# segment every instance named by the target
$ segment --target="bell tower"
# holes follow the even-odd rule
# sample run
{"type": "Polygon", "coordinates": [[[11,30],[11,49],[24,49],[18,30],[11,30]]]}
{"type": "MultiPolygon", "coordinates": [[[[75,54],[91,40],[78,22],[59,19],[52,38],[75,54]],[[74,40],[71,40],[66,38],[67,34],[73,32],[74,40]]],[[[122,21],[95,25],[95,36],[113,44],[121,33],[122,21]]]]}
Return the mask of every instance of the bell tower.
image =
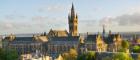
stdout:
{"type": "Polygon", "coordinates": [[[69,29],[69,34],[72,36],[77,36],[78,34],[78,17],[76,13],[75,12],[73,3],[72,2],[72,6],[70,14],[68,16],[69,29]]]}

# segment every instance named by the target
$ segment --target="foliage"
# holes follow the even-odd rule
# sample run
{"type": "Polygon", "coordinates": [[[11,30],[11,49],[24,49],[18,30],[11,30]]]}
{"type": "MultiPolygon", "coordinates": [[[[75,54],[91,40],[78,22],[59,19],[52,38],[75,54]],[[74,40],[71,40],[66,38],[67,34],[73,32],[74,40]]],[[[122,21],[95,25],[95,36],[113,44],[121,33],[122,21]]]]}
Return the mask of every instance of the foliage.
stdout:
{"type": "Polygon", "coordinates": [[[76,60],[77,58],[78,53],[77,53],[76,49],[70,49],[70,51],[68,52],[63,53],[62,56],[64,60],[76,60]]]}
{"type": "Polygon", "coordinates": [[[122,52],[128,52],[129,48],[129,44],[130,45],[128,41],[127,40],[123,40],[121,44],[121,48],[117,51],[122,52]]]}
{"type": "Polygon", "coordinates": [[[112,60],[133,60],[131,56],[129,54],[122,52],[118,52],[120,53],[115,53],[112,58],[112,60]]]}
{"type": "Polygon", "coordinates": [[[70,49],[69,54],[70,55],[72,59],[76,59],[78,54],[76,50],[74,49],[70,49]]]}
{"type": "Polygon", "coordinates": [[[95,60],[95,52],[94,51],[90,51],[86,53],[82,53],[84,54],[78,56],[77,60],[95,60]]]}
{"type": "Polygon", "coordinates": [[[129,48],[129,44],[128,41],[124,40],[122,42],[122,48],[129,48]]]}
{"type": "Polygon", "coordinates": [[[139,45],[140,43],[140,39],[137,39],[136,41],[139,45]]]}
{"type": "Polygon", "coordinates": [[[107,56],[102,59],[104,60],[111,60],[110,56],[107,56]]]}
{"type": "Polygon", "coordinates": [[[16,51],[12,49],[8,49],[4,50],[5,49],[0,49],[0,60],[17,60],[18,59],[18,55],[16,51]]]}
{"type": "Polygon", "coordinates": [[[138,54],[137,59],[138,60],[140,60],[140,54],[138,54]]]}
{"type": "Polygon", "coordinates": [[[0,60],[4,60],[5,59],[5,55],[4,50],[0,48],[0,60]]]}
{"type": "Polygon", "coordinates": [[[140,53],[140,47],[138,46],[134,46],[132,51],[135,53],[140,53]]]}
{"type": "Polygon", "coordinates": [[[63,53],[62,56],[64,60],[69,60],[70,56],[69,58],[69,53],[63,53]]]}

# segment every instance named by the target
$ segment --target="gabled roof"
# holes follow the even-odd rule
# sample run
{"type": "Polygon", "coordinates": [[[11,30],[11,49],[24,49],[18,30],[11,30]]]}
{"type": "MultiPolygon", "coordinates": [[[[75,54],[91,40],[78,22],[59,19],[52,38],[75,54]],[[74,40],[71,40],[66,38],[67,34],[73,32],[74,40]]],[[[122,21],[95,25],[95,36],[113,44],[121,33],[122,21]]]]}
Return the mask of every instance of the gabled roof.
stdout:
{"type": "Polygon", "coordinates": [[[48,34],[49,37],[64,37],[68,36],[68,32],[65,30],[52,30],[52,28],[48,34]]]}
{"type": "Polygon", "coordinates": [[[48,41],[48,37],[46,36],[38,36],[38,40],[39,40],[43,42],[47,42],[48,41]]]}
{"type": "Polygon", "coordinates": [[[15,37],[15,39],[9,43],[16,44],[26,44],[37,43],[37,40],[33,39],[33,37],[15,37]]]}

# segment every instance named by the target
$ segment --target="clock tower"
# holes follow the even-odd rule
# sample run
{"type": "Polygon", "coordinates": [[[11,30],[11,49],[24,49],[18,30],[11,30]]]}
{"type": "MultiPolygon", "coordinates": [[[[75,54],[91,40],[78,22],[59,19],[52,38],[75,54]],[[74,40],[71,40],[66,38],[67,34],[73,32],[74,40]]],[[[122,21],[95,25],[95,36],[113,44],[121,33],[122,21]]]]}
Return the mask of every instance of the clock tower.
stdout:
{"type": "Polygon", "coordinates": [[[74,9],[74,5],[72,3],[72,6],[70,14],[68,16],[69,29],[69,34],[72,36],[77,36],[78,34],[78,18],[77,14],[76,14],[74,9]]]}

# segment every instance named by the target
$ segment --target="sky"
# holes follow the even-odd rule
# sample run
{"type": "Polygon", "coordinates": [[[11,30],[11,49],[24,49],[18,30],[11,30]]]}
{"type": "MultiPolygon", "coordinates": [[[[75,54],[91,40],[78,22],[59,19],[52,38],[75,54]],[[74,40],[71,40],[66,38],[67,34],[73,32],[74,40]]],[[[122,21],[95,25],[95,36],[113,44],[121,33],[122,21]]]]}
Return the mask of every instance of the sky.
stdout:
{"type": "Polygon", "coordinates": [[[75,9],[75,10],[78,15],[78,29],[79,33],[94,32],[102,32],[102,25],[106,25],[105,26],[107,33],[110,29],[113,32],[135,32],[140,31],[140,27],[139,29],[140,23],[140,0],[0,0],[0,34],[8,34],[13,33],[17,34],[26,33],[34,33],[49,32],[50,29],[59,30],[68,30],[68,15],[70,12],[71,6],[73,2],[75,9]]]}

